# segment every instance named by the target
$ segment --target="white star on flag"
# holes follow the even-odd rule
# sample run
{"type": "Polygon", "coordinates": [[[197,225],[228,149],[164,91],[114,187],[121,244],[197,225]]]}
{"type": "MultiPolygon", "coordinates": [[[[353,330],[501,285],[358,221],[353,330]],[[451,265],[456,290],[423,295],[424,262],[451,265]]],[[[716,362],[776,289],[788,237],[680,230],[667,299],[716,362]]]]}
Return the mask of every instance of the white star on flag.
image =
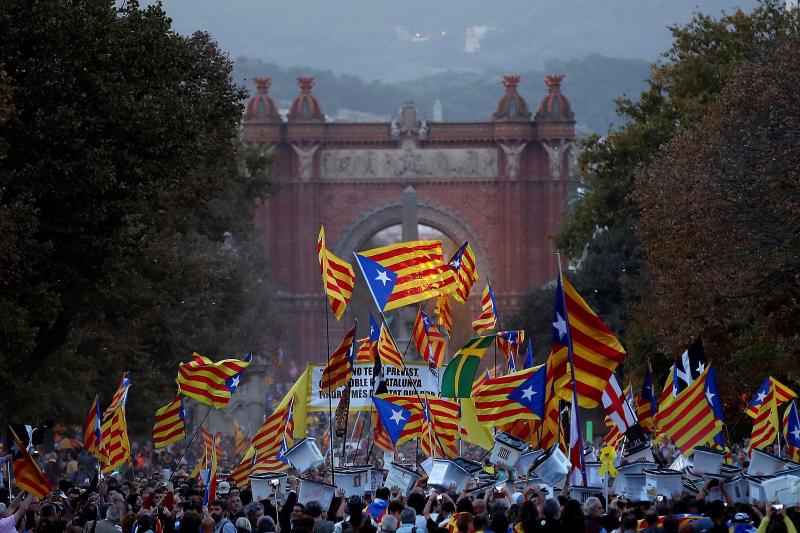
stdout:
{"type": "Polygon", "coordinates": [[[791,433],[796,441],[800,441],[800,426],[795,426],[795,427],[791,433]]]}
{"type": "Polygon", "coordinates": [[[460,260],[458,259],[454,259],[451,264],[453,268],[457,270],[458,269],[460,268],[460,260]]]}
{"type": "Polygon", "coordinates": [[[232,378],[231,381],[231,385],[233,388],[237,388],[240,382],[240,378],[238,374],[232,378]]]}
{"type": "Polygon", "coordinates": [[[530,400],[536,393],[536,391],[534,391],[532,386],[528,386],[527,388],[523,390],[522,398],[526,400],[530,400]]]}
{"type": "Polygon", "coordinates": [[[713,398],[715,395],[710,390],[710,388],[707,388],[705,394],[710,405],[711,404],[713,407],[713,398]]]}
{"type": "Polygon", "coordinates": [[[556,314],[556,319],[553,323],[553,327],[559,332],[559,338],[563,338],[566,334],[567,330],[567,325],[563,318],[558,314],[556,314]]]}
{"type": "Polygon", "coordinates": [[[699,363],[697,370],[698,374],[702,374],[704,370],[705,366],[705,364],[701,362],[702,363],[699,363]]]}
{"type": "Polygon", "coordinates": [[[399,425],[405,419],[402,415],[402,411],[400,410],[393,410],[392,408],[392,415],[390,418],[395,424],[399,425]]]}
{"type": "Polygon", "coordinates": [[[767,395],[765,392],[762,391],[758,393],[756,400],[757,402],[762,403],[765,399],[767,395]]]}
{"type": "Polygon", "coordinates": [[[381,281],[385,287],[390,280],[391,279],[387,276],[387,272],[384,270],[378,272],[378,276],[374,279],[377,281],[381,281]]]}

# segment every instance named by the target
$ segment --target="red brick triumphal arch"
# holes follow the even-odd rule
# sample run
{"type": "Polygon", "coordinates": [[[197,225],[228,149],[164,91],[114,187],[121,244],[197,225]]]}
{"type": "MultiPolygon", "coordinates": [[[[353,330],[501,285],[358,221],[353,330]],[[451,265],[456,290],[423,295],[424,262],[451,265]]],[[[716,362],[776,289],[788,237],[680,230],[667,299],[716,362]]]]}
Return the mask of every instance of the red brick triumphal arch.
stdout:
{"type": "MultiPolygon", "coordinates": [[[[557,230],[567,191],[574,122],[570,104],[560,89],[563,76],[547,76],[548,93],[534,114],[517,91],[519,76],[505,76],[497,107],[486,122],[433,122],[418,114],[411,103],[404,105],[390,123],[348,123],[327,121],[317,98],[312,93],[314,78],[298,78],[300,93],[293,101],[285,121],[269,96],[270,78],[256,78],[256,94],[249,100],[244,117],[244,139],[274,154],[279,193],[258,209],[257,224],[263,231],[263,245],[270,264],[270,277],[275,279],[286,327],[282,344],[286,357],[298,363],[325,359],[325,307],[315,248],[320,225],[325,224],[328,244],[336,254],[348,260],[378,232],[390,226],[402,225],[404,238],[416,238],[417,224],[433,227],[457,244],[469,239],[477,255],[481,277],[472,308],[477,311],[479,293],[487,276],[492,282],[498,306],[506,316],[519,309],[523,294],[555,278],[556,270],[551,239],[557,230]]],[[[348,310],[341,324],[334,324],[331,342],[336,345],[353,317],[348,310]]]]}

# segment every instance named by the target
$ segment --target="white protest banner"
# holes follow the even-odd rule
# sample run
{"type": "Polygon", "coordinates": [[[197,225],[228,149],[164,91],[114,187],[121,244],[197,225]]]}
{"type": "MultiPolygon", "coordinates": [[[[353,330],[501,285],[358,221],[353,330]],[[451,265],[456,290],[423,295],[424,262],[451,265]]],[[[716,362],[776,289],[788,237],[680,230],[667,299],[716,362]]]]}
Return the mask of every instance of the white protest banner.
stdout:
{"type": "MultiPolygon", "coordinates": [[[[392,394],[410,396],[415,394],[414,385],[421,395],[427,392],[431,396],[438,397],[440,389],[440,379],[441,369],[431,369],[426,363],[406,363],[408,376],[404,370],[385,365],[383,369],[388,392],[392,394]]],[[[350,400],[350,411],[368,410],[372,408],[371,396],[373,364],[356,364],[353,370],[350,400]]],[[[321,390],[321,379],[325,364],[310,364],[311,375],[308,407],[308,411],[325,411],[329,410],[328,396],[321,390]]],[[[337,408],[344,386],[337,391],[333,391],[332,398],[332,408],[337,408]]]]}

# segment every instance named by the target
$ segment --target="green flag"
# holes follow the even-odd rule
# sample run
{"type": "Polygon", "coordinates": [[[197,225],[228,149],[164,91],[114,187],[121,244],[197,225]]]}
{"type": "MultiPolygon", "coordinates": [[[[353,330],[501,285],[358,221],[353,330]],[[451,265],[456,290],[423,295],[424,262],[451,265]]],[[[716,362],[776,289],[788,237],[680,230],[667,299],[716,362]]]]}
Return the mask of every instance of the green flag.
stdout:
{"type": "Polygon", "coordinates": [[[479,363],[488,348],[494,343],[496,334],[473,338],[455,354],[454,358],[445,369],[442,380],[441,396],[448,398],[470,398],[471,390],[479,363]]]}

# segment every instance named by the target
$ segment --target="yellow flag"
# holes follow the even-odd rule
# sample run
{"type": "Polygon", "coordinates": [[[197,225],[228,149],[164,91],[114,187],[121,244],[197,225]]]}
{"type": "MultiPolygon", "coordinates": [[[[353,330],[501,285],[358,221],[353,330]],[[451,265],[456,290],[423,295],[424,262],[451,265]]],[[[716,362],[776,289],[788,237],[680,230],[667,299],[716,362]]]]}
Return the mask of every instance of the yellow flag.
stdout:
{"type": "Polygon", "coordinates": [[[293,407],[294,428],[293,437],[297,439],[306,437],[307,414],[307,410],[309,399],[309,381],[310,369],[307,368],[300,376],[275,409],[277,411],[286,407],[293,397],[296,398],[293,407]]]}
{"type": "Polygon", "coordinates": [[[462,424],[461,438],[466,441],[479,446],[487,450],[494,448],[494,438],[491,428],[479,423],[477,417],[475,409],[474,399],[470,398],[461,398],[461,426],[462,424]]]}

